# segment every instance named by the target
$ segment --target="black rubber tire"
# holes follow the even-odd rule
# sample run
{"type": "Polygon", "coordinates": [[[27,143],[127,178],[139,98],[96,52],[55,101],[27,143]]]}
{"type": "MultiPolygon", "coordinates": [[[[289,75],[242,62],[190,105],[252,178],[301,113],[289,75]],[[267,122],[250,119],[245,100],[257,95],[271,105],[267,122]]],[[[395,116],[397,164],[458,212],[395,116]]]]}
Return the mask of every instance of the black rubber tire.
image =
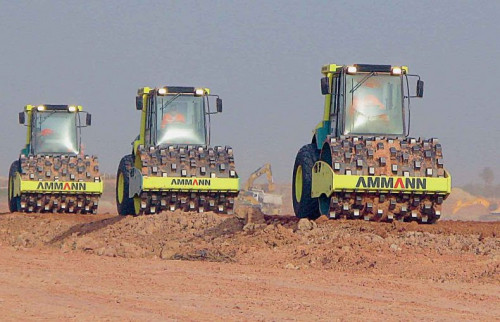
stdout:
{"type": "Polygon", "coordinates": [[[8,201],[9,209],[10,213],[19,211],[20,207],[19,206],[20,201],[20,197],[12,197],[11,199],[11,194],[13,191],[13,183],[16,176],[16,173],[20,171],[20,166],[19,161],[14,161],[11,165],[9,172],[8,189],[8,201]]]}
{"type": "Polygon", "coordinates": [[[121,160],[117,171],[115,192],[117,209],[119,215],[134,215],[134,205],[133,198],[129,198],[128,194],[129,188],[129,178],[130,170],[134,163],[134,159],[132,155],[125,155],[121,160]],[[124,185],[123,199],[121,203],[119,202],[118,193],[119,186],[118,181],[119,183],[120,174],[123,175],[123,187],[124,185]]]}
{"type": "Polygon", "coordinates": [[[304,218],[315,219],[320,216],[318,200],[311,197],[312,179],[312,168],[314,164],[319,158],[319,152],[317,148],[314,144],[309,144],[302,147],[297,154],[294,165],[292,183],[292,194],[293,206],[295,214],[298,218],[304,218]],[[300,201],[296,200],[295,183],[297,170],[300,165],[302,168],[302,193],[300,201]]]}

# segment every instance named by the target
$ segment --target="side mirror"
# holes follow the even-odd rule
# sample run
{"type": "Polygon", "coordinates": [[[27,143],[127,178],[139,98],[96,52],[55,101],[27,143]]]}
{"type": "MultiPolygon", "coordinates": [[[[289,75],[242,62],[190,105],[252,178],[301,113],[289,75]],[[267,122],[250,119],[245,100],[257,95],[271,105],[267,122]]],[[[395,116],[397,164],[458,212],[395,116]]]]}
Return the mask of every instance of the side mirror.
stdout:
{"type": "Polygon", "coordinates": [[[91,126],[91,114],[87,113],[86,116],[86,126],[91,126]]]}
{"type": "Polygon", "coordinates": [[[221,113],[222,111],[222,99],[218,98],[216,100],[216,108],[218,113],[221,113]]]}
{"type": "Polygon", "coordinates": [[[424,82],[421,80],[419,80],[417,81],[416,96],[421,98],[422,96],[423,98],[424,86],[424,82]]]}
{"type": "Polygon", "coordinates": [[[328,77],[325,77],[321,78],[321,89],[322,95],[332,94],[331,93],[331,91],[329,82],[329,78],[328,77]]]}
{"type": "Polygon", "coordinates": [[[24,112],[20,112],[19,115],[19,124],[20,124],[24,125],[25,123],[25,114],[24,112]]]}
{"type": "Polygon", "coordinates": [[[136,96],[136,109],[138,110],[142,110],[143,106],[143,102],[142,95],[140,96],[136,96]]]}

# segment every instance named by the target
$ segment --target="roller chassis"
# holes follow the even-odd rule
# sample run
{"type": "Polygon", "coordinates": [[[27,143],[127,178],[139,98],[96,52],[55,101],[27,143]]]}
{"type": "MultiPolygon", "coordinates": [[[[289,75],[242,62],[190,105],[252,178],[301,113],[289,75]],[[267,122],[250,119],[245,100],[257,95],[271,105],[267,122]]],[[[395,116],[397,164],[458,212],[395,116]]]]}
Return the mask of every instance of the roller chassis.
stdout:
{"type": "Polygon", "coordinates": [[[97,214],[99,199],[103,189],[103,184],[99,171],[98,157],[87,155],[83,156],[71,155],[27,155],[22,154],[19,159],[12,164],[9,176],[9,207],[11,212],[33,212],[44,213],[48,212],[88,214],[97,214]]]}
{"type": "MultiPolygon", "coordinates": [[[[127,176],[128,191],[119,191],[124,194],[121,203],[117,194],[118,212],[123,215],[131,214],[135,215],[154,214],[164,211],[174,211],[178,209],[185,211],[195,211],[199,212],[210,211],[229,214],[233,213],[234,205],[239,189],[239,179],[236,173],[232,148],[217,146],[213,148],[199,145],[169,145],[157,147],[149,147],[139,146],[133,162],[129,162],[126,172],[121,175],[127,176]],[[125,209],[119,206],[128,200],[133,200],[133,207],[125,209]]],[[[120,174],[120,169],[118,175],[118,181],[120,174]]]]}
{"type": "Polygon", "coordinates": [[[447,196],[451,187],[451,178],[448,172],[444,169],[443,162],[442,148],[437,139],[376,137],[343,137],[337,138],[329,136],[323,145],[319,161],[314,164],[312,171],[312,197],[318,199],[320,213],[331,218],[363,219],[373,221],[417,221],[421,223],[433,223],[440,218],[443,201],[447,196]]]}
{"type": "Polygon", "coordinates": [[[293,174],[292,195],[294,210],[296,217],[314,219],[323,214],[333,219],[342,218],[389,222],[394,220],[433,223],[439,219],[443,202],[451,192],[451,176],[444,167],[442,149],[438,139],[408,138],[410,125],[410,102],[412,98],[423,98],[424,84],[419,75],[409,74],[408,66],[361,64],[347,65],[327,64],[322,67],[321,93],[325,96],[323,118],[315,128],[312,143],[302,147],[296,157],[293,174]],[[410,94],[410,78],[416,82],[415,95],[410,94]]]}

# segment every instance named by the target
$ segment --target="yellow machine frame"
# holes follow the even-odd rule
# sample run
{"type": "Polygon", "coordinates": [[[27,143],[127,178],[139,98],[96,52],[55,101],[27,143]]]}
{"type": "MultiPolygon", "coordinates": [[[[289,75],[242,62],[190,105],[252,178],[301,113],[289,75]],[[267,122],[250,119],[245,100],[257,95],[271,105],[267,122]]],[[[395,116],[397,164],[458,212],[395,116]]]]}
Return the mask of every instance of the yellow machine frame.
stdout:
{"type": "MultiPolygon", "coordinates": [[[[140,177],[141,182],[137,182],[138,186],[132,183],[129,191],[130,197],[137,196],[140,190],[149,191],[203,191],[226,192],[238,192],[240,185],[240,178],[222,178],[188,177],[151,177],[144,175],[139,171],[134,174],[140,177]]],[[[138,91],[137,96],[142,98],[141,120],[139,138],[133,142],[133,155],[137,155],[137,150],[140,145],[145,145],[146,125],[148,109],[148,97],[155,94],[159,88],[142,87],[138,91]]],[[[136,169],[142,169],[142,163],[140,158],[135,157],[134,165],[136,169]]],[[[203,90],[203,96],[210,95],[210,89],[206,88],[197,88],[203,90]]],[[[170,88],[169,87],[160,87],[166,89],[168,94],[170,88]]]]}
{"type": "MultiPolygon", "coordinates": [[[[38,181],[22,180],[20,175],[18,172],[14,181],[13,192],[13,196],[17,197],[21,195],[21,193],[55,193],[72,194],[76,193],[97,194],[103,194],[104,183],[100,179],[98,182],[90,181],[81,182],[75,181],[38,181]]],[[[31,123],[33,111],[39,106],[31,105],[26,105],[23,110],[27,115],[27,124],[26,147],[31,143],[31,123]]],[[[75,109],[75,112],[79,112],[83,111],[83,107],[79,105],[74,105],[75,109]]]]}
{"type": "MultiPolygon", "coordinates": [[[[311,196],[314,198],[319,197],[324,194],[328,197],[337,191],[352,192],[360,191],[369,192],[385,192],[420,193],[429,192],[438,194],[447,195],[451,192],[451,176],[447,170],[443,178],[425,177],[412,178],[408,177],[400,177],[341,175],[334,174],[332,167],[325,162],[319,161],[315,163],[312,172],[312,187],[311,196]],[[419,180],[425,180],[425,188],[418,187],[419,180]],[[407,183],[409,183],[410,188],[407,188],[407,183]]],[[[325,95],[324,111],[323,120],[318,124],[313,132],[317,136],[321,130],[326,130],[325,123],[329,122],[331,110],[332,93],[325,95]]],[[[328,78],[330,84],[332,83],[334,75],[338,68],[342,68],[346,66],[331,64],[327,64],[322,67],[321,71],[324,76],[328,78]]],[[[408,74],[408,66],[391,66],[401,68],[402,72],[408,74]]],[[[317,140],[318,148],[323,144],[323,140],[317,140]]]]}
{"type": "Polygon", "coordinates": [[[336,191],[349,192],[394,192],[422,194],[425,193],[432,193],[446,195],[451,192],[451,175],[445,170],[445,178],[423,177],[378,176],[337,175],[336,175],[330,165],[322,161],[317,161],[313,167],[312,172],[312,190],[311,195],[314,199],[323,195],[329,196],[336,191]]]}

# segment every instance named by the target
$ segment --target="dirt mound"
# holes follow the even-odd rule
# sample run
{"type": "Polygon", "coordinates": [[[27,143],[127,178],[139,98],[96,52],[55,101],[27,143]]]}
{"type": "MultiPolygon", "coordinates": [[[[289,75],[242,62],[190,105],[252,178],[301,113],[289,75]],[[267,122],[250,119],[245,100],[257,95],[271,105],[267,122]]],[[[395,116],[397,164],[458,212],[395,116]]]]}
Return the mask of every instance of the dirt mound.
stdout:
{"type": "MultiPolygon", "coordinates": [[[[500,221],[500,215],[492,215],[489,213],[493,210],[480,204],[472,204],[454,213],[455,206],[460,202],[464,203],[473,201],[479,198],[479,197],[473,195],[460,188],[456,187],[453,188],[451,193],[444,203],[441,220],[455,220],[478,221],[500,221]]],[[[291,196],[292,189],[290,184],[276,184],[276,192],[282,195],[283,199],[283,203],[281,211],[282,214],[293,214],[293,210],[291,196]]],[[[496,205],[500,212],[500,200],[493,200],[491,205],[496,205]]]]}
{"type": "Polygon", "coordinates": [[[419,225],[415,223],[399,223],[385,224],[360,221],[332,221],[323,217],[313,222],[289,216],[265,216],[255,209],[237,210],[237,216],[223,215],[212,213],[184,213],[179,211],[151,216],[123,217],[112,215],[86,216],[77,215],[11,214],[0,215],[0,244],[22,248],[36,248],[49,247],[58,248],[65,252],[81,251],[104,256],[134,258],[152,257],[170,259],[221,262],[235,262],[247,265],[260,265],[298,270],[318,269],[342,272],[381,273],[404,277],[410,274],[421,278],[437,280],[499,280],[500,240],[497,235],[500,230],[500,223],[440,222],[435,225],[419,225]]]}

